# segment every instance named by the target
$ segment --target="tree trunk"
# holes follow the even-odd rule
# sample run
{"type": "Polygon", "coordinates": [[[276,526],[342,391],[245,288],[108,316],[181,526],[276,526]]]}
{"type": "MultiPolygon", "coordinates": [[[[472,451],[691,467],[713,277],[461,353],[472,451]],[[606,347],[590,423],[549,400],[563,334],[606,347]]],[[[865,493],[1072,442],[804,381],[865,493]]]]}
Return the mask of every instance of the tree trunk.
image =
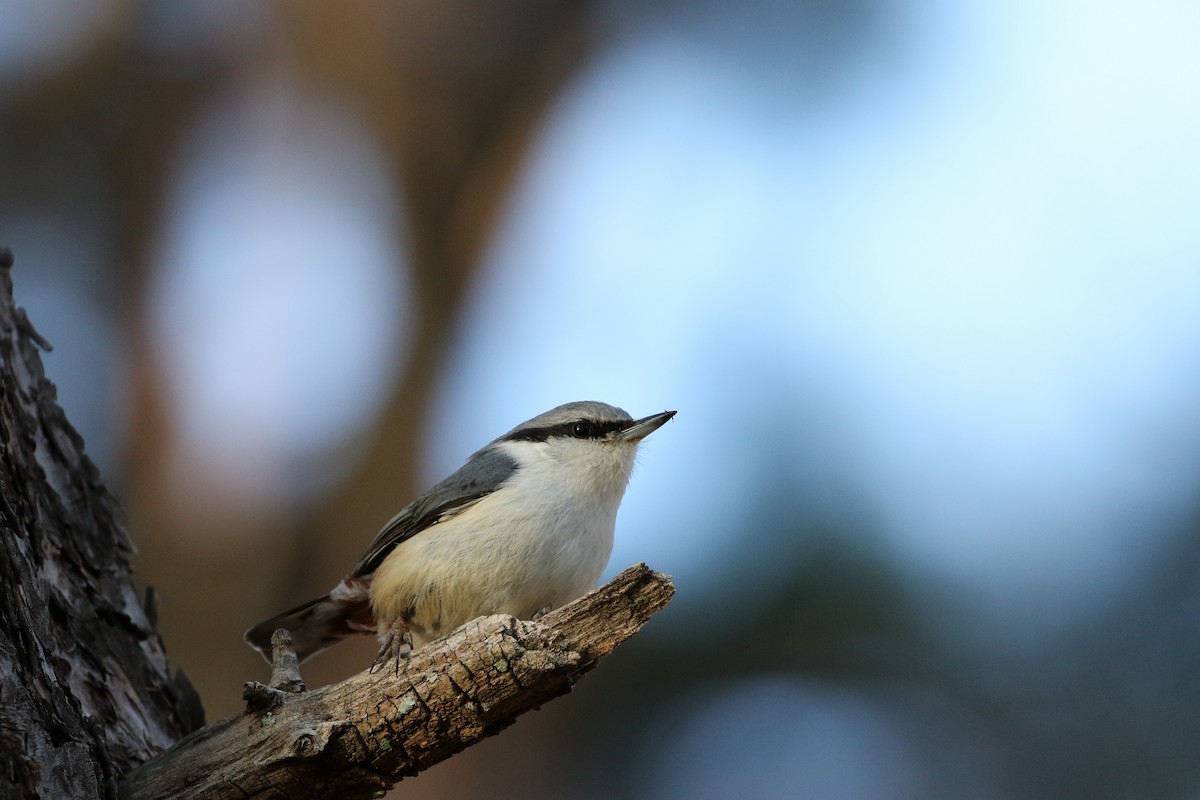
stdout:
{"type": "Polygon", "coordinates": [[[83,443],[57,403],[55,386],[45,378],[38,348],[50,349],[12,299],[11,252],[0,248],[0,542],[0,797],[60,799],[115,797],[118,775],[167,747],[204,722],[199,699],[182,673],[171,676],[155,622],[152,595],[140,604],[132,579],[129,541],[118,507],[83,450],[83,443]]]}

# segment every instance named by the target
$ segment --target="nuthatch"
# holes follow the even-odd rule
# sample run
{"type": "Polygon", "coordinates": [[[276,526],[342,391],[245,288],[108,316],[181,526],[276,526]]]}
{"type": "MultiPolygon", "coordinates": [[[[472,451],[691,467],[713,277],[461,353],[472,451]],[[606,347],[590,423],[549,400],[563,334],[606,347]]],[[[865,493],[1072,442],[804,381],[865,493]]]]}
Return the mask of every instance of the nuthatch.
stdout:
{"type": "Polygon", "coordinates": [[[616,514],[632,470],[638,443],[676,414],[670,410],[634,421],[625,411],[598,401],[567,403],[526,421],[473,454],[463,467],[406,506],[383,527],[351,573],[327,594],[258,624],[246,632],[245,640],[270,660],[272,632],[278,628],[288,628],[301,661],[351,634],[374,633],[382,642],[379,660],[433,640],[478,616],[503,612],[526,620],[581,596],[596,584],[611,554],[616,514]]]}

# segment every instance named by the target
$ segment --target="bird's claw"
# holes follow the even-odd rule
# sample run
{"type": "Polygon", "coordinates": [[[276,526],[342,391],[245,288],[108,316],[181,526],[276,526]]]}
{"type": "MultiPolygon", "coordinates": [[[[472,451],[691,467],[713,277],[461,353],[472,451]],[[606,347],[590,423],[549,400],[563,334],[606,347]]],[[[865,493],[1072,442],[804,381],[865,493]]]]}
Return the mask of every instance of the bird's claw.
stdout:
{"type": "Polygon", "coordinates": [[[381,647],[369,671],[370,674],[376,674],[386,667],[390,661],[394,666],[394,671],[397,676],[400,672],[401,663],[407,660],[412,650],[412,636],[406,626],[397,625],[390,628],[381,638],[381,647]]]}

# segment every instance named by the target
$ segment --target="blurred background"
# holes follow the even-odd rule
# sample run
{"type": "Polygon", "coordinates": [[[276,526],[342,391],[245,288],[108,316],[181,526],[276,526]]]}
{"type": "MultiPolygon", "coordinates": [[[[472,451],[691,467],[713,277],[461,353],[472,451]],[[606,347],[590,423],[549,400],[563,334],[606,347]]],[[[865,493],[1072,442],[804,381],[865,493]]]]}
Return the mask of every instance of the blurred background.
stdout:
{"type": "MultiPolygon", "coordinates": [[[[267,675],[240,635],[253,622],[332,587],[392,513],[494,436],[561,401],[600,398],[639,416],[674,407],[680,416],[648,441],[625,500],[608,575],[641,560],[677,579],[676,601],[565,698],[396,790],[404,798],[1200,798],[1200,40],[1200,6],[1186,2],[870,0],[408,2],[3,0],[0,5],[0,242],[15,251],[17,298],[55,347],[46,369],[131,521],[140,582],[157,587],[168,654],[198,685],[210,721],[238,710],[241,682],[267,675]]],[[[304,672],[310,686],[340,680],[369,663],[375,646],[365,639],[318,656],[304,672]]]]}

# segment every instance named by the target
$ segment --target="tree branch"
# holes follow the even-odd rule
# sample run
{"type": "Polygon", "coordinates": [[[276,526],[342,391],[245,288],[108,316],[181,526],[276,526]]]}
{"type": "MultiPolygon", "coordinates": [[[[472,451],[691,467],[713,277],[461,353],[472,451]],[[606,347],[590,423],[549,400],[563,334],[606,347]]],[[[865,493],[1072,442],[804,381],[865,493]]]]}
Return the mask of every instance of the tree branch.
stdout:
{"type": "Polygon", "coordinates": [[[270,710],[248,711],[205,727],[127,775],[121,787],[122,799],[235,800],[258,798],[377,797],[403,777],[410,776],[509,726],[517,716],[569,691],[576,680],[623,641],[642,628],[652,614],[666,606],[675,590],[669,577],[638,564],[582,598],[531,623],[500,614],[473,620],[441,641],[415,651],[397,674],[362,672],[341,683],[308,693],[285,696],[270,710]]]}

